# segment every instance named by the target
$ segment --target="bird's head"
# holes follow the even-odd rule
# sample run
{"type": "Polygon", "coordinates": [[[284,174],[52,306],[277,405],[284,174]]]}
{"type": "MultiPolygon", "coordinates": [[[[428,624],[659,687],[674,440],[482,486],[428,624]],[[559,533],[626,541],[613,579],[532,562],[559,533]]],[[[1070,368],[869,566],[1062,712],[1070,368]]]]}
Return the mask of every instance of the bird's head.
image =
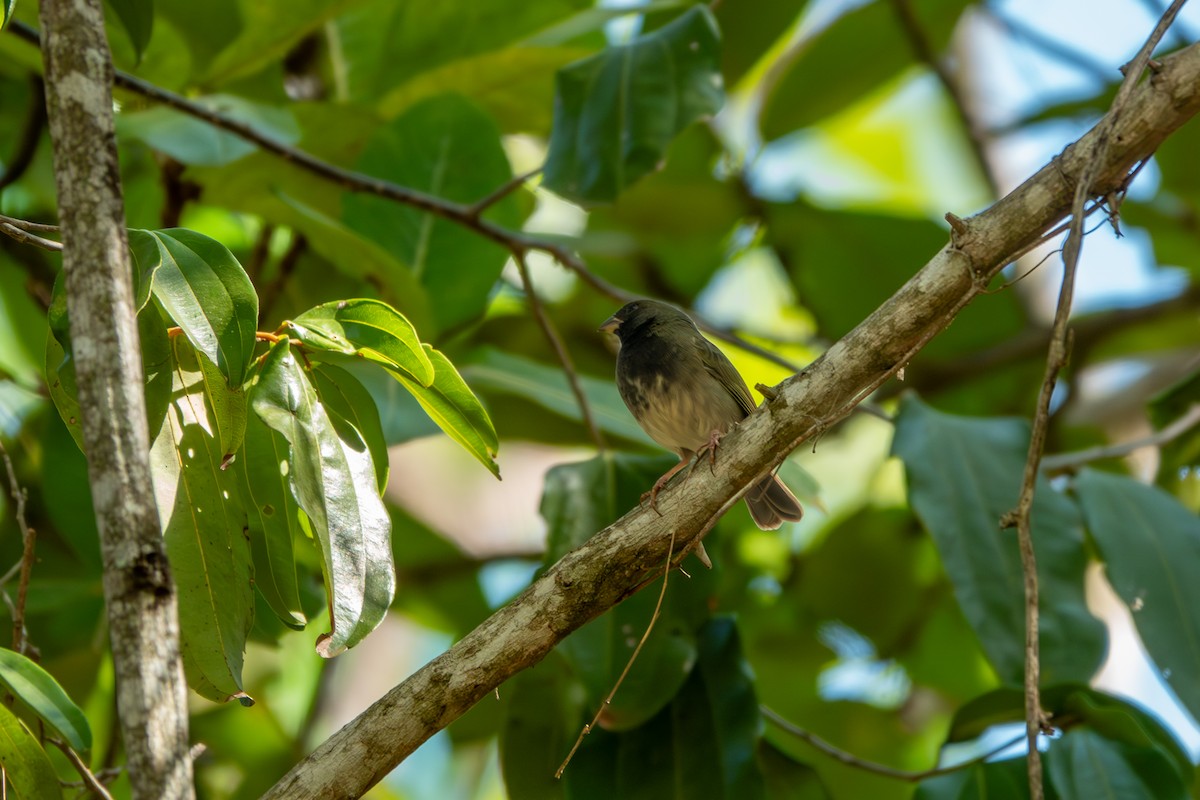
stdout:
{"type": "Polygon", "coordinates": [[[635,335],[642,335],[665,326],[683,324],[694,328],[694,323],[684,312],[665,302],[647,299],[639,299],[625,305],[600,326],[599,331],[614,334],[623,342],[635,335]]]}

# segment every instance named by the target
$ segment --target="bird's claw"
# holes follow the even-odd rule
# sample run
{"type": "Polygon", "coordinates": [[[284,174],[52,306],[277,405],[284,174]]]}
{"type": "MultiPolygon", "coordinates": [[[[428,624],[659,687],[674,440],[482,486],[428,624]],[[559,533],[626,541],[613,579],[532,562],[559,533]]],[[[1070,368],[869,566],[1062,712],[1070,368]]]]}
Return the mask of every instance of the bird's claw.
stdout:
{"type": "Polygon", "coordinates": [[[725,434],[720,431],[715,430],[710,433],[708,442],[700,448],[697,454],[697,463],[707,451],[709,457],[710,469],[710,473],[715,474],[715,466],[716,452],[720,441],[725,434]]]}

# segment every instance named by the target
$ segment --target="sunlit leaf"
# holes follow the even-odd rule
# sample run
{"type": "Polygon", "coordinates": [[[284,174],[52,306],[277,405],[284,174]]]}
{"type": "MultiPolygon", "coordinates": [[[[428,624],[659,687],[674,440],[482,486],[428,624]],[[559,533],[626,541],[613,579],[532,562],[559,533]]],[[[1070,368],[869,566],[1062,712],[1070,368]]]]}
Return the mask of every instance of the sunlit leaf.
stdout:
{"type": "Polygon", "coordinates": [[[157,502],[167,551],[178,592],[181,644],[188,684],[201,695],[220,702],[235,698],[247,706],[253,702],[243,691],[241,672],[246,640],[253,622],[252,566],[237,476],[225,467],[226,452],[219,438],[218,407],[224,400],[214,401],[212,389],[220,396],[229,391],[223,381],[207,381],[201,362],[205,357],[179,336],[172,340],[174,354],[172,395],[166,416],[150,451],[157,502]]]}
{"type": "Polygon", "coordinates": [[[499,468],[495,460],[499,442],[494,428],[486,411],[451,362],[440,352],[425,344],[424,349],[434,368],[433,385],[423,386],[398,372],[392,373],[410,392],[433,421],[454,440],[460,444],[495,475],[499,478],[499,468]]]}
{"type": "Polygon", "coordinates": [[[544,174],[545,187],[577,203],[612,201],[623,189],[647,173],[659,167],[673,138],[687,125],[717,112],[724,100],[719,63],[719,36],[715,21],[705,5],[694,6],[675,21],[626,45],[611,47],[599,54],[558,71],[554,120],[544,174]]]}
{"type": "Polygon", "coordinates": [[[368,299],[354,299],[323,304],[305,312],[287,324],[288,332],[311,348],[364,357],[405,375],[423,386],[431,386],[435,376],[433,363],[423,348],[416,332],[406,318],[385,303],[368,299]]]}
{"type": "MultiPolygon", "coordinates": [[[[347,371],[327,364],[312,369],[310,375],[319,399],[336,427],[342,423],[349,423],[367,445],[374,466],[378,490],[382,493],[387,485],[389,466],[388,451],[375,401],[362,383],[347,371]]],[[[352,438],[350,431],[338,431],[342,439],[352,438]]]]}
{"type": "Polygon", "coordinates": [[[78,752],[85,752],[92,747],[92,735],[87,719],[54,678],[40,666],[25,656],[8,649],[0,648],[0,683],[27,705],[44,721],[51,726],[78,752]]]}
{"type": "Polygon", "coordinates": [[[4,768],[8,793],[19,800],[51,800],[62,797],[58,776],[46,752],[32,734],[7,707],[0,706],[0,763],[4,768]]]}
{"type": "Polygon", "coordinates": [[[300,598],[294,544],[302,534],[298,517],[299,509],[292,495],[290,483],[289,444],[283,436],[270,428],[255,414],[249,414],[243,446],[233,465],[240,478],[242,495],[247,514],[248,534],[254,566],[254,585],[275,614],[285,625],[301,630],[307,621],[300,598]]]}
{"type": "Polygon", "coordinates": [[[332,658],[360,641],[382,621],[395,593],[395,580],[391,552],[391,522],[379,494],[370,450],[353,425],[334,423],[286,339],[272,346],[251,391],[251,405],[262,420],[288,440],[291,487],[296,500],[304,511],[321,546],[332,618],[332,631],[318,642],[318,653],[332,658]]]}
{"type": "Polygon", "coordinates": [[[214,240],[189,230],[179,228],[159,231],[130,230],[130,241],[138,272],[144,275],[152,271],[152,292],[166,312],[192,344],[220,369],[230,386],[236,388],[244,381],[253,353],[258,313],[258,297],[245,271],[225,246],[214,240]]]}

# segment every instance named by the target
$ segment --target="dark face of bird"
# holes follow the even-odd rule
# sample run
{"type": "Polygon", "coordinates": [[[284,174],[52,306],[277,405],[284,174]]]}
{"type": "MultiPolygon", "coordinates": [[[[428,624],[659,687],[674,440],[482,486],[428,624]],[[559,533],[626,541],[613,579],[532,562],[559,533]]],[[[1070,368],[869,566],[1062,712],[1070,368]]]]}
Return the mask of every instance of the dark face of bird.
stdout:
{"type": "Polygon", "coordinates": [[[651,335],[661,328],[679,325],[695,329],[694,323],[684,312],[664,302],[643,299],[628,303],[613,315],[600,326],[600,331],[616,334],[622,343],[651,335]]]}

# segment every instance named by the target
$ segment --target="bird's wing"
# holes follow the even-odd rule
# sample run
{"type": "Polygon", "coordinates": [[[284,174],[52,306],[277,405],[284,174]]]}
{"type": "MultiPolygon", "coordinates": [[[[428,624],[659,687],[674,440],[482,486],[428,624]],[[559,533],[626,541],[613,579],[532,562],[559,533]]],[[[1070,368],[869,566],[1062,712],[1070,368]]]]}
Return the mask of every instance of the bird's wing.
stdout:
{"type": "Polygon", "coordinates": [[[736,369],[726,356],[714,345],[700,335],[702,345],[701,358],[707,370],[734,398],[746,416],[754,411],[755,405],[747,385],[736,369]]]}

